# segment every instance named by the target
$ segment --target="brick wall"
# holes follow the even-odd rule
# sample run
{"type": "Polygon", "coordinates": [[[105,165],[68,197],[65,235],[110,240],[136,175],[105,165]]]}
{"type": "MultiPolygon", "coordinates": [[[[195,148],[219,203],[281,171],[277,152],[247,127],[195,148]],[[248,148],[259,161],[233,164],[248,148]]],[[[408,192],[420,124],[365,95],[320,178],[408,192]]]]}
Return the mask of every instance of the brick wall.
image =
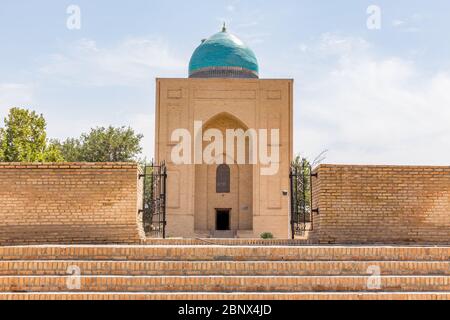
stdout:
{"type": "Polygon", "coordinates": [[[319,178],[313,178],[314,186],[314,207],[320,209],[320,214],[315,216],[314,231],[311,237],[312,241],[317,243],[389,243],[450,244],[450,167],[377,166],[363,166],[321,165],[317,170],[319,178]]]}
{"type": "Polygon", "coordinates": [[[138,214],[141,204],[139,170],[137,164],[123,163],[100,163],[96,164],[80,163],[58,164],[36,164],[0,163],[0,245],[17,244],[46,243],[139,243],[142,236],[142,229],[138,214]]]}

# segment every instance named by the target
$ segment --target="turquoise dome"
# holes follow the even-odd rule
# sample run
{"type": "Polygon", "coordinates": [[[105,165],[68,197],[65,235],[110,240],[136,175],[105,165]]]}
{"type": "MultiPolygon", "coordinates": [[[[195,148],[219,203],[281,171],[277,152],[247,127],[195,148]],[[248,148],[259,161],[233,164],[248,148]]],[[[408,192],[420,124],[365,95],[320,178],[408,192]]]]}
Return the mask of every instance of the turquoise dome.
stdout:
{"type": "Polygon", "coordinates": [[[220,78],[224,77],[239,78],[258,78],[259,70],[257,59],[253,51],[238,38],[232,34],[227,32],[225,26],[222,31],[214,35],[207,40],[203,40],[201,45],[195,50],[191,58],[189,66],[189,77],[194,78],[220,78]]]}

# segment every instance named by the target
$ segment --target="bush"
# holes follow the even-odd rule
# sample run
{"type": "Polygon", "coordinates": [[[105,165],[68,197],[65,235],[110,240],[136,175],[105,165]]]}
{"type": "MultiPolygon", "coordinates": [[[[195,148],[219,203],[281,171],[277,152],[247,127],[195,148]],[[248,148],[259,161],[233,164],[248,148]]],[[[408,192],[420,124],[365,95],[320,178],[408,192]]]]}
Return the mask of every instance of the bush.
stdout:
{"type": "Polygon", "coordinates": [[[269,232],[265,232],[260,235],[261,238],[266,240],[270,239],[274,239],[274,237],[272,233],[269,232]]]}

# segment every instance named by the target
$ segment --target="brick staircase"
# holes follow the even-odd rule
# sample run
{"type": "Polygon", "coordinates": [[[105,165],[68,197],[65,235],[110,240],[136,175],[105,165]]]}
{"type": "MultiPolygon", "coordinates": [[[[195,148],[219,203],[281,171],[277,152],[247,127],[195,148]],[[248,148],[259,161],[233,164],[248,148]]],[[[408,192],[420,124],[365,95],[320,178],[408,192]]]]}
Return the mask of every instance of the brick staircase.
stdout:
{"type": "Polygon", "coordinates": [[[279,246],[280,242],[273,242],[273,246],[246,245],[243,240],[232,245],[185,245],[178,239],[178,245],[124,246],[50,246],[0,247],[0,299],[219,299],[242,300],[275,299],[450,299],[450,247],[350,247],[279,246]],[[67,272],[78,267],[81,273],[79,289],[68,289],[72,279],[67,272]],[[381,270],[380,288],[376,286],[378,280],[370,276],[371,271],[381,270]]]}

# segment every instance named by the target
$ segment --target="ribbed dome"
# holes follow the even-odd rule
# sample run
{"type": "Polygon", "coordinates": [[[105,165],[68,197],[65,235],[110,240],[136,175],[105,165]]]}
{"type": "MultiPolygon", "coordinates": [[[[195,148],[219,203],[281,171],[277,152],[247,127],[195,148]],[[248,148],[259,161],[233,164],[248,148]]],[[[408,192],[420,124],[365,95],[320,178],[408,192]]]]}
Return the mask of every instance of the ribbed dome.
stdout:
{"type": "Polygon", "coordinates": [[[225,26],[222,31],[203,41],[201,45],[194,52],[190,61],[189,70],[189,78],[258,78],[259,72],[258,62],[255,55],[252,50],[248,47],[237,37],[227,32],[225,26]]]}

